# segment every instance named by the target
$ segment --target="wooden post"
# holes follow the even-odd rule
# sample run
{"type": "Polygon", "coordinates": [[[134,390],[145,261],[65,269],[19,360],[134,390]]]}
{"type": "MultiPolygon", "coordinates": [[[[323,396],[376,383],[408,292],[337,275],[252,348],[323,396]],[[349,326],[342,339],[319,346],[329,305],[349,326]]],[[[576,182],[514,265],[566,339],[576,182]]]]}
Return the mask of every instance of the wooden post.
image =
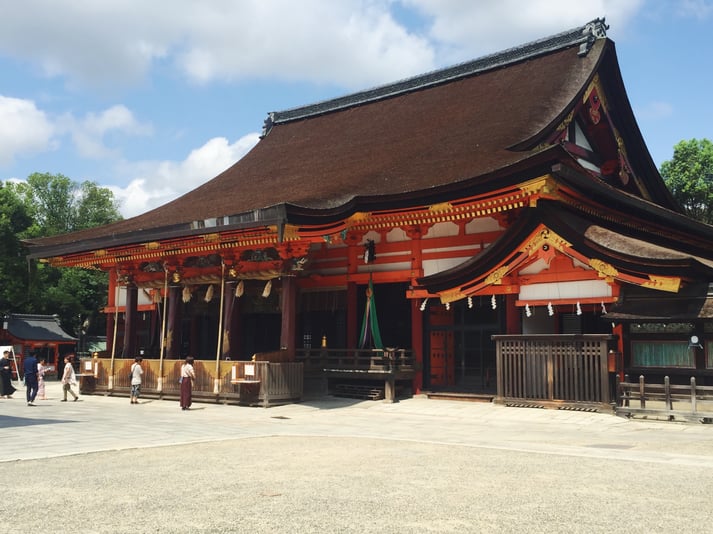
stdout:
{"type": "Polygon", "coordinates": [[[390,372],[388,376],[385,380],[385,395],[384,402],[393,403],[396,401],[395,382],[395,377],[393,372],[390,372]]]}
{"type": "Polygon", "coordinates": [[[297,299],[297,286],[296,279],[291,276],[283,276],[281,279],[282,283],[281,300],[281,326],[280,349],[287,349],[288,361],[294,361],[295,357],[297,321],[296,317],[297,299]]]}
{"type": "Polygon", "coordinates": [[[695,377],[691,377],[690,381],[691,389],[691,410],[694,415],[697,411],[697,402],[696,381],[695,377]]]}
{"type": "Polygon", "coordinates": [[[160,395],[163,391],[163,367],[166,347],[167,317],[168,289],[168,270],[164,264],[164,275],[163,298],[162,305],[163,303],[163,308],[161,326],[161,334],[159,358],[159,371],[157,379],[157,390],[160,395]]]}
{"type": "Polygon", "coordinates": [[[221,264],[220,297],[218,311],[219,309],[216,349],[216,357],[213,392],[217,397],[220,393],[221,387],[220,364],[220,359],[222,352],[223,329],[224,317],[225,281],[225,264],[223,260],[221,264]]]}
{"type": "Polygon", "coordinates": [[[639,381],[639,394],[640,406],[642,409],[645,408],[646,403],[645,394],[645,389],[644,376],[640,374],[639,381]]]}
{"type": "Polygon", "coordinates": [[[124,344],[122,354],[123,358],[132,359],[136,356],[136,343],[138,292],[137,286],[130,282],[126,287],[125,317],[124,334],[124,344]]]}
{"type": "Polygon", "coordinates": [[[664,376],[664,387],[665,401],[666,407],[669,411],[673,409],[670,388],[670,380],[669,376],[664,376]]]}

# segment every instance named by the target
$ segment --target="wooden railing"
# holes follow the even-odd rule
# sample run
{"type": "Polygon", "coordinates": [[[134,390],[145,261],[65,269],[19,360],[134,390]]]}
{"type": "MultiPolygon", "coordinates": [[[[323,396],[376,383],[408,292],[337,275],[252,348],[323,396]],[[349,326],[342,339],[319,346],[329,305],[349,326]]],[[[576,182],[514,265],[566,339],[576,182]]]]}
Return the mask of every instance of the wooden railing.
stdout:
{"type": "Polygon", "coordinates": [[[642,374],[637,382],[631,382],[626,374],[623,381],[617,380],[617,399],[616,414],[628,417],[639,415],[664,417],[670,420],[680,419],[700,421],[708,423],[713,421],[713,386],[697,386],[695,377],[690,377],[690,385],[683,385],[671,384],[668,376],[664,376],[664,383],[646,383],[642,374]]]}
{"type": "Polygon", "coordinates": [[[532,405],[560,404],[603,406],[608,406],[612,397],[610,393],[607,358],[609,335],[573,335],[496,335],[492,337],[496,342],[497,354],[497,401],[504,403],[518,403],[532,405]]]}
{"type": "Polygon", "coordinates": [[[304,363],[305,372],[322,372],[326,370],[387,372],[414,371],[414,364],[411,351],[404,349],[345,349],[317,348],[315,349],[297,349],[297,361],[304,363]]]}
{"type": "MultiPolygon", "coordinates": [[[[216,362],[208,360],[195,360],[193,364],[196,376],[193,386],[193,396],[198,400],[209,400],[219,402],[235,402],[266,406],[297,401],[301,399],[303,394],[303,364],[296,362],[242,361],[220,361],[216,377],[216,362]]],[[[128,395],[130,388],[129,372],[134,360],[124,359],[115,359],[113,363],[114,375],[110,376],[111,360],[102,358],[84,360],[80,361],[80,387],[84,393],[92,393],[128,395]]],[[[160,361],[151,359],[142,362],[143,373],[141,395],[172,398],[180,395],[179,382],[180,370],[183,360],[164,360],[162,374],[160,361]]]]}
{"type": "Polygon", "coordinates": [[[309,379],[316,380],[324,385],[319,388],[323,393],[361,398],[377,399],[382,398],[388,402],[395,402],[401,391],[406,391],[411,394],[415,369],[411,351],[404,349],[342,349],[321,348],[317,349],[298,349],[296,359],[304,364],[305,374],[309,379]]]}

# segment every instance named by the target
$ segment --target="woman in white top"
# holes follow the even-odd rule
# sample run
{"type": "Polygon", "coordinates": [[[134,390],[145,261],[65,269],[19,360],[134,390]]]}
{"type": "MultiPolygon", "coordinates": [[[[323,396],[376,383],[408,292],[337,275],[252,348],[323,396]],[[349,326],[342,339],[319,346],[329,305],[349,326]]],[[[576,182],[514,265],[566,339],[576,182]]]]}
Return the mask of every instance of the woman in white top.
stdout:
{"type": "Polygon", "coordinates": [[[130,373],[131,381],[131,387],[130,402],[133,404],[137,404],[139,403],[138,399],[140,394],[140,387],[141,389],[143,371],[141,365],[142,359],[140,356],[136,356],[134,364],[133,362],[130,373]]]}
{"type": "Polygon", "coordinates": [[[180,375],[181,379],[180,390],[180,405],[183,410],[188,410],[192,403],[192,384],[195,379],[195,371],[193,365],[194,359],[192,356],[188,356],[182,366],[180,375]]]}
{"type": "Polygon", "coordinates": [[[65,402],[67,401],[67,393],[70,393],[74,397],[74,401],[78,401],[78,396],[71,388],[72,385],[77,383],[76,379],[76,375],[72,363],[72,356],[67,355],[64,359],[64,363],[65,363],[62,377],[61,382],[63,386],[63,397],[62,401],[65,402]]]}

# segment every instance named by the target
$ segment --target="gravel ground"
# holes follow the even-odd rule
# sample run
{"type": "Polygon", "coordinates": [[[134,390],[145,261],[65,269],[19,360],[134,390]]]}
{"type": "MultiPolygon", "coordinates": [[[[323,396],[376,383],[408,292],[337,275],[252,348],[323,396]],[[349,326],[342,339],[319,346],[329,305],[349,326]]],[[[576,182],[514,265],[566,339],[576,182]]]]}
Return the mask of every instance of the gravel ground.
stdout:
{"type": "Polygon", "coordinates": [[[6,492],[0,507],[6,533],[222,533],[226,532],[265,533],[429,533],[471,532],[486,533],[566,533],[707,531],[712,519],[707,488],[712,473],[699,467],[578,457],[418,442],[357,438],[287,437],[256,438],[104,452],[44,459],[7,462],[1,465],[6,492]]]}

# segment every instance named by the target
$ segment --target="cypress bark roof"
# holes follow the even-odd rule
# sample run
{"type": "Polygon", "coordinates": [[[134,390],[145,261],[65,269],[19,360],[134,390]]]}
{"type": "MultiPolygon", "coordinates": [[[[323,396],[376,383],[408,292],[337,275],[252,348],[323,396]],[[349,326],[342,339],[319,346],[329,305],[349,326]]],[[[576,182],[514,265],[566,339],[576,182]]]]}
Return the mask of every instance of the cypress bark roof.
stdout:
{"type": "Polygon", "coordinates": [[[213,179],[173,201],[141,215],[112,224],[75,233],[28,241],[32,258],[45,257],[206,232],[195,223],[222,216],[226,228],[256,226],[308,217],[346,217],[358,209],[366,210],[382,202],[427,201],[449,189],[473,187],[523,167],[529,159],[538,160],[546,149],[534,146],[546,132],[561,122],[594,76],[603,60],[610,62],[618,74],[613,43],[604,37],[604,23],[600,19],[583,27],[450,68],[334,100],[269,115],[263,138],[245,157],[213,179]]]}

